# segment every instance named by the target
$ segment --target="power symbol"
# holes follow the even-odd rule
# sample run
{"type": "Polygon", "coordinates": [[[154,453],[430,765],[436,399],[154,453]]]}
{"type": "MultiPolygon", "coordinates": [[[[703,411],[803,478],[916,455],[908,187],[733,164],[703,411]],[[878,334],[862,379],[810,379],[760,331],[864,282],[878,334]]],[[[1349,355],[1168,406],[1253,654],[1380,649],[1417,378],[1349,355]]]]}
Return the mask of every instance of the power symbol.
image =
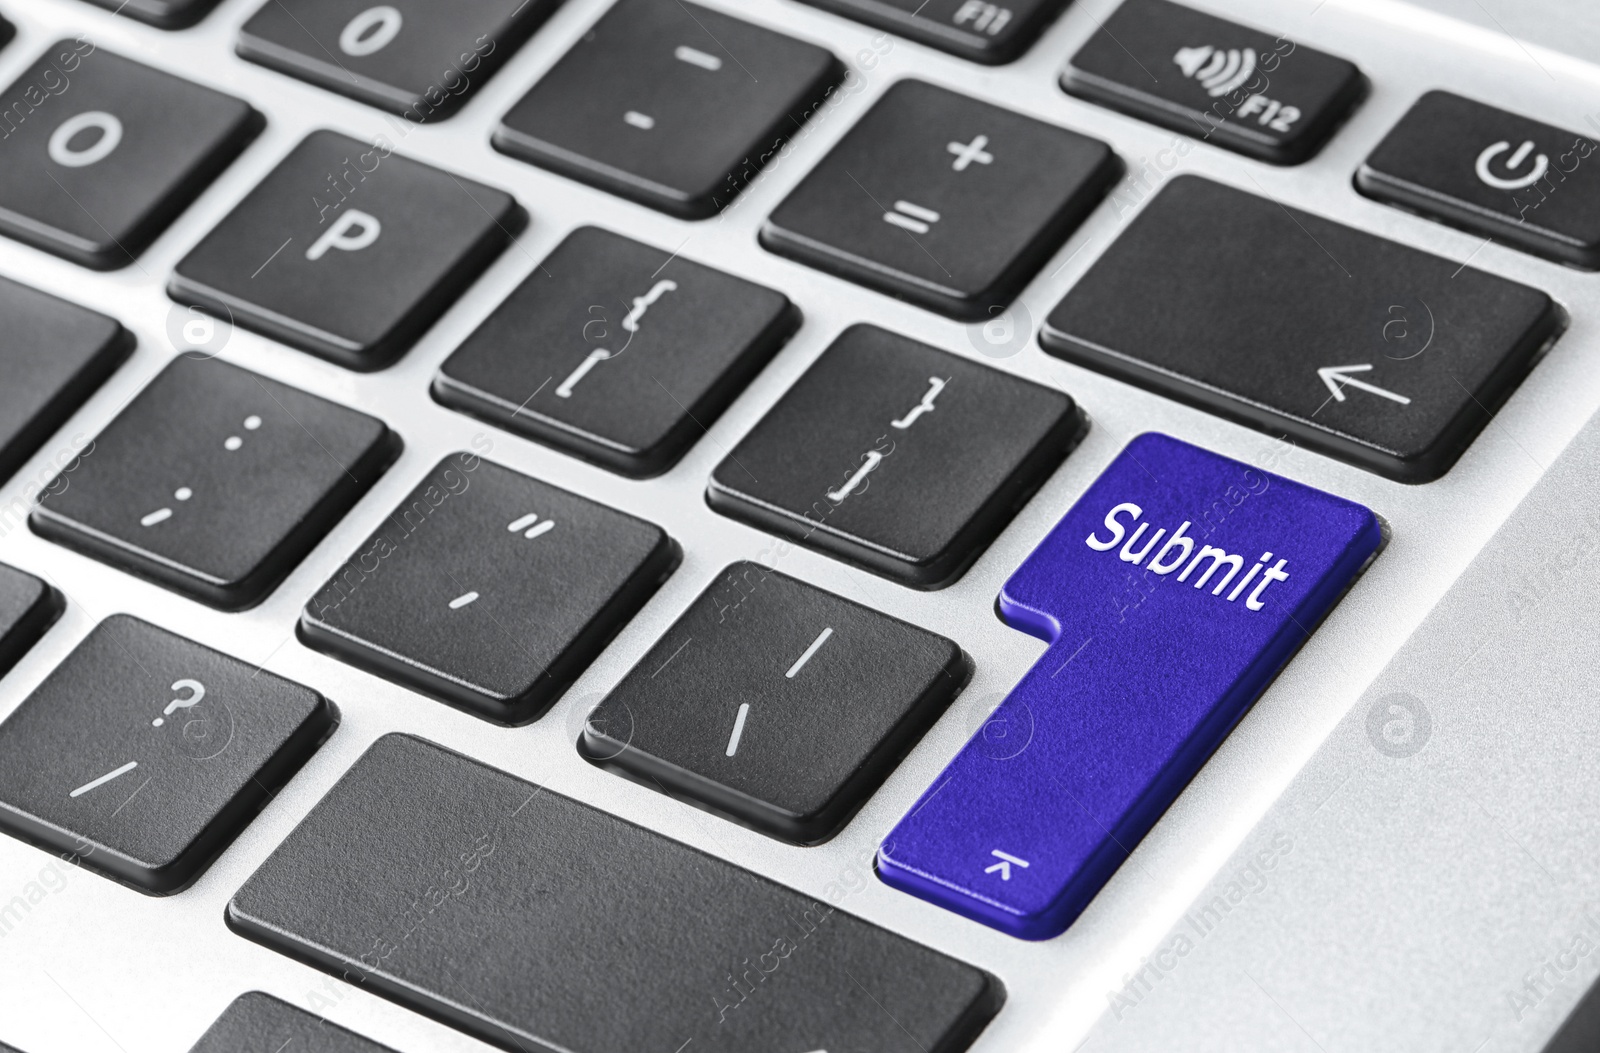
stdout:
{"type": "MultiPolygon", "coordinates": [[[[1497,156],[1511,148],[1508,141],[1500,141],[1489,146],[1478,155],[1475,168],[1476,174],[1483,183],[1494,188],[1506,190],[1516,190],[1530,186],[1546,174],[1549,164],[1547,156],[1541,153],[1535,159],[1531,172],[1525,176],[1507,179],[1494,175],[1490,169],[1490,164],[1497,156]]],[[[1506,161],[1507,170],[1514,170],[1520,168],[1534,147],[1534,141],[1526,140],[1506,161]]]]}

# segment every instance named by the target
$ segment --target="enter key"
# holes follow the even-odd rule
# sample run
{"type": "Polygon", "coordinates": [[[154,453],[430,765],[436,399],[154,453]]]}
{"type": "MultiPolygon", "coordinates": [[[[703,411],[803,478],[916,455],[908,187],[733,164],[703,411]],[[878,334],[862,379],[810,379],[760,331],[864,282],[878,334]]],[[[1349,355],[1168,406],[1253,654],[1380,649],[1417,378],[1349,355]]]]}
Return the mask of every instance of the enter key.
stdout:
{"type": "Polygon", "coordinates": [[[1153,432],[1133,440],[1005,584],[997,605],[1006,624],[1049,641],[1051,647],[885,840],[877,857],[880,878],[895,887],[1023,939],[1058,936],[1076,918],[1380,548],[1384,537],[1378,516],[1364,507],[1153,432]]]}

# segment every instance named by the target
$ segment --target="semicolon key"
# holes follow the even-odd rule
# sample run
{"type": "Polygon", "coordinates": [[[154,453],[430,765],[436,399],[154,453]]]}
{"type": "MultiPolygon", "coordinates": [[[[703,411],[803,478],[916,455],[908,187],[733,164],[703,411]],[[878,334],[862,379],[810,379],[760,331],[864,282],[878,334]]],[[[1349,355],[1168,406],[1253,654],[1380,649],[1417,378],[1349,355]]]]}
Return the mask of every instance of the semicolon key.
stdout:
{"type": "Polygon", "coordinates": [[[1058,935],[1078,916],[1377,552],[1384,538],[1380,519],[1364,507],[1159,434],[1135,437],[1006,583],[997,606],[1006,624],[1050,642],[1050,648],[884,841],[877,860],[880,877],[892,886],[1020,938],[1045,939],[1058,935]]]}
{"type": "Polygon", "coordinates": [[[351,508],[398,455],[401,440],[379,420],[216,359],[185,356],[172,360],[93,441],[92,454],[70,463],[46,489],[28,522],[36,534],[219,608],[237,611],[258,604],[351,508]]]}

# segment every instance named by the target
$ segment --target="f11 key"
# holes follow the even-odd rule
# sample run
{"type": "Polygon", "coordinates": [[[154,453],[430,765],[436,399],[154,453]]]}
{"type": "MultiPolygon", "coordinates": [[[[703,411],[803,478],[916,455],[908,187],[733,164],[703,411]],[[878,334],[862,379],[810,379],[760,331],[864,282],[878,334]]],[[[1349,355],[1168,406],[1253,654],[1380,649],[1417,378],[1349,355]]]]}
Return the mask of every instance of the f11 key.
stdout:
{"type": "MultiPolygon", "coordinates": [[[[1003,64],[1015,59],[1032,44],[1066,4],[1066,0],[1004,0],[992,3],[985,0],[802,0],[817,7],[843,15],[916,41],[984,64],[1003,64]]],[[[887,51],[873,42],[881,55],[887,51]]],[[[873,66],[861,61],[864,70],[873,66]]],[[[885,36],[878,39],[892,46],[885,36]]]]}
{"type": "Polygon", "coordinates": [[[1443,476],[1500,406],[1562,326],[1562,315],[1546,293],[1197,177],[1173,178],[1050,314],[1040,340],[1049,353],[1105,372],[1404,482],[1427,482],[1443,476]]]}
{"type": "Polygon", "coordinates": [[[1443,91],[1424,94],[1359,168],[1356,187],[1368,196],[1506,243],[1528,252],[1587,270],[1600,270],[1600,159],[1589,161],[1597,146],[1590,138],[1443,91]]]}
{"type": "Polygon", "coordinates": [[[1380,520],[1367,508],[1156,433],[1135,438],[1004,585],[997,607],[1005,622],[1052,645],[885,841],[877,868],[885,883],[1016,936],[1043,940],[1065,931],[1376,553],[1382,541],[1380,520]],[[991,733],[990,728],[1031,728],[1026,746],[991,733]]]}

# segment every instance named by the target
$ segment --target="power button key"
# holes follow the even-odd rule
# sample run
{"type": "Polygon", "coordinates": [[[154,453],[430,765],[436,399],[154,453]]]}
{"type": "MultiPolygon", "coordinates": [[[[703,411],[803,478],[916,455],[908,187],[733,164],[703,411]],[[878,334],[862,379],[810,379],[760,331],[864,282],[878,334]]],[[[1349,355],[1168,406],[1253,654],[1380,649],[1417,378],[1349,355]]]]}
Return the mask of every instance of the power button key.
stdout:
{"type": "Polygon", "coordinates": [[[1535,254],[1587,270],[1600,270],[1600,159],[1594,137],[1549,125],[1446,92],[1432,91],[1422,96],[1357,171],[1356,186],[1366,195],[1535,254]]]}

